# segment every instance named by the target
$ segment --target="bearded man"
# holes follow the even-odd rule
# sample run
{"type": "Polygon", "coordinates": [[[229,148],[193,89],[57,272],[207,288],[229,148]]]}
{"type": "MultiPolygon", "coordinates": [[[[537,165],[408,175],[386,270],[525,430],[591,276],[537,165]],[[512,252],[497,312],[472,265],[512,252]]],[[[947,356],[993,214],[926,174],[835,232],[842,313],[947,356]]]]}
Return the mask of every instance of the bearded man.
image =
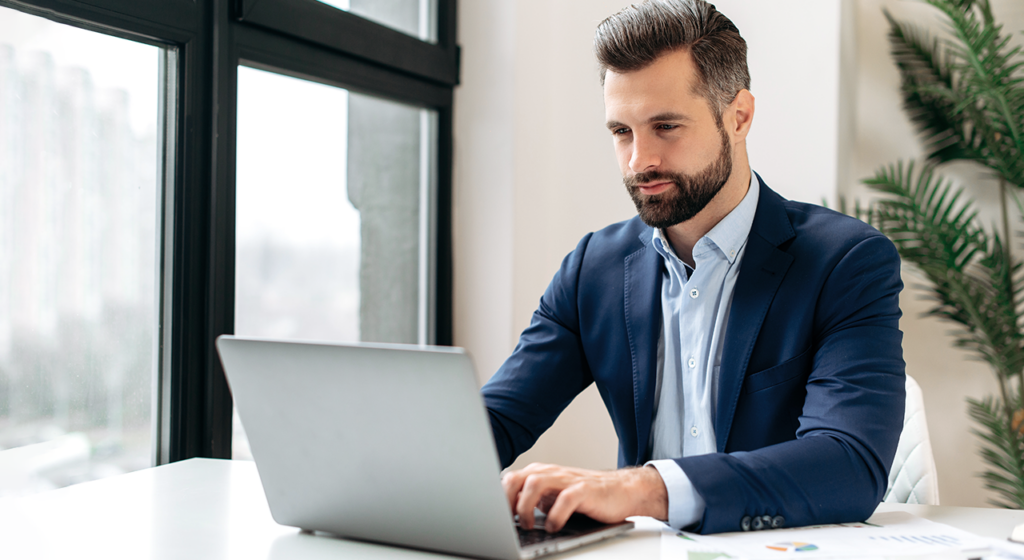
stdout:
{"type": "Polygon", "coordinates": [[[749,168],[745,140],[755,115],[743,40],[732,22],[703,0],[661,0],[634,5],[600,23],[594,39],[602,76],[607,123],[627,189],[639,216],[585,236],[562,263],[511,357],[482,389],[503,467],[532,445],[576,395],[595,382],[611,416],[619,441],[619,470],[603,472],[536,463],[502,478],[510,504],[523,526],[533,526],[535,505],[547,510],[546,529],[556,532],[575,511],[608,523],[643,514],[667,521],[673,527],[708,533],[863,520],[869,516],[883,497],[902,425],[905,394],[898,298],[901,287],[899,258],[891,242],[864,223],[813,205],[786,201],[749,168]]]}

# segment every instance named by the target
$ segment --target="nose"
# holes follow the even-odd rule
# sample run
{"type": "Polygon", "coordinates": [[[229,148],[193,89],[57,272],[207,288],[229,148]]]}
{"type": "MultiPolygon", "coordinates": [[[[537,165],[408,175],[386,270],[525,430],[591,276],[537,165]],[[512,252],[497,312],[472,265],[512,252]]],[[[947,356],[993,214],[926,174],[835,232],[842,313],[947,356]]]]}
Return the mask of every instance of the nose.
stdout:
{"type": "Polygon", "coordinates": [[[629,162],[630,171],[634,173],[638,173],[650,170],[658,167],[661,163],[659,154],[652,140],[638,134],[634,136],[632,144],[632,150],[629,162]]]}

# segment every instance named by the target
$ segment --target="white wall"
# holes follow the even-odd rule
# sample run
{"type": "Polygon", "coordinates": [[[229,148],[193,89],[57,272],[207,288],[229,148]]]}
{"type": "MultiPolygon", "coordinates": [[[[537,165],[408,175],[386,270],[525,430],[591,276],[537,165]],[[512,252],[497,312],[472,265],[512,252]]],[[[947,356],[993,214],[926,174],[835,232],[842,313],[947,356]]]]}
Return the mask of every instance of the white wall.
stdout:
{"type": "Polygon", "coordinates": [[[512,304],[513,268],[510,256],[513,248],[514,136],[515,113],[514,74],[516,40],[513,2],[462,2],[459,11],[459,42],[462,46],[461,86],[455,89],[453,221],[454,255],[454,343],[469,349],[479,371],[489,376],[509,352],[509,343],[513,338],[512,304]]]}
{"type": "MultiPolygon", "coordinates": [[[[476,1],[460,3],[460,43],[463,49],[462,85],[456,90],[455,133],[455,343],[469,348],[485,381],[508,356],[559,263],[585,233],[636,214],[621,184],[603,117],[602,97],[591,47],[594,28],[605,17],[629,4],[629,0],[521,0],[514,2],[476,1]]],[[[815,203],[841,192],[856,196],[858,182],[880,164],[918,153],[913,133],[900,108],[898,76],[888,56],[881,6],[919,21],[936,21],[935,12],[922,3],[890,0],[716,0],[717,7],[734,20],[750,46],[749,60],[757,109],[749,143],[752,165],[783,196],[815,203]]],[[[990,393],[993,385],[985,367],[951,348],[944,324],[916,318],[923,305],[909,289],[903,299],[907,369],[923,386],[939,468],[943,504],[983,506],[985,495],[974,473],[981,471],[965,415],[964,396],[990,393]]],[[[592,387],[577,399],[520,463],[537,460],[597,468],[614,468],[617,443],[601,401],[592,387]]],[[[1009,29],[1024,29],[1024,4],[1016,0],[992,0],[1009,29]]]]}
{"type": "Polygon", "coordinates": [[[755,118],[747,141],[751,165],[772,188],[787,198],[820,204],[823,198],[834,198],[838,174],[839,70],[841,1],[833,0],[714,0],[715,6],[732,20],[748,44],[748,65],[751,75],[751,90],[756,99],[755,118]]]}

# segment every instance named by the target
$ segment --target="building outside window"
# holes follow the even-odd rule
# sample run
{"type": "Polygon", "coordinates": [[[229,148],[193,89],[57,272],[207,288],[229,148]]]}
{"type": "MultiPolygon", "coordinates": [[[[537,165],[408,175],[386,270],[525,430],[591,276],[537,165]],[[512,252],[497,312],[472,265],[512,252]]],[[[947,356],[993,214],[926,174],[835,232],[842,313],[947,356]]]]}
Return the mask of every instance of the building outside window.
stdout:
{"type": "Polygon", "coordinates": [[[0,7],[0,451],[0,496],[29,493],[143,468],[152,464],[152,405],[157,319],[157,225],[160,208],[157,143],[160,48],[63,25],[0,7]]]}

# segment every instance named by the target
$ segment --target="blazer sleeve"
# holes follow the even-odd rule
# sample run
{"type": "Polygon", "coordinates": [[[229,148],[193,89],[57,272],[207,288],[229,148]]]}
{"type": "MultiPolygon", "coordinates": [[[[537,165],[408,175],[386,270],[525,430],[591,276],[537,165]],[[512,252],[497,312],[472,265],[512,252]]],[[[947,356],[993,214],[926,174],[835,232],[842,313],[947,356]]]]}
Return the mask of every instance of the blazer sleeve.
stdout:
{"type": "Polygon", "coordinates": [[[854,245],[838,262],[824,282],[814,314],[813,360],[806,384],[806,394],[795,439],[747,452],[720,453],[676,459],[706,503],[705,513],[696,530],[707,533],[741,530],[751,518],[771,519],[784,526],[857,521],[868,518],[882,499],[902,426],[906,395],[898,297],[901,287],[899,258],[890,240],[876,234],[854,245]]]}
{"type": "Polygon", "coordinates": [[[584,353],[580,337],[577,298],[580,269],[592,234],[588,234],[565,259],[543,295],[528,327],[522,334],[515,350],[481,391],[489,415],[502,468],[509,466],[519,455],[529,449],[544,431],[548,429],[566,406],[593,381],[584,353]]]}

